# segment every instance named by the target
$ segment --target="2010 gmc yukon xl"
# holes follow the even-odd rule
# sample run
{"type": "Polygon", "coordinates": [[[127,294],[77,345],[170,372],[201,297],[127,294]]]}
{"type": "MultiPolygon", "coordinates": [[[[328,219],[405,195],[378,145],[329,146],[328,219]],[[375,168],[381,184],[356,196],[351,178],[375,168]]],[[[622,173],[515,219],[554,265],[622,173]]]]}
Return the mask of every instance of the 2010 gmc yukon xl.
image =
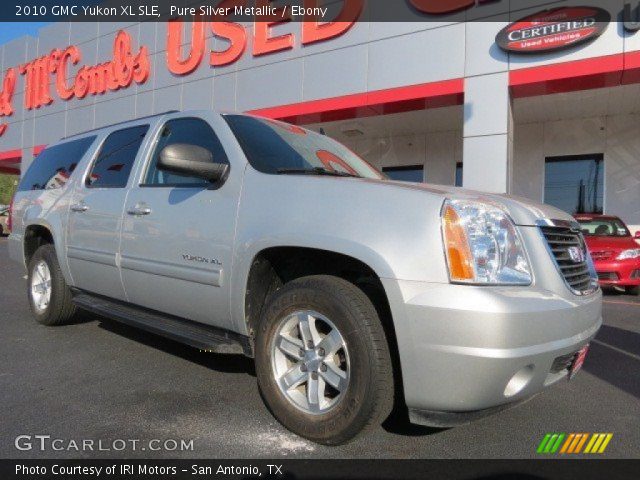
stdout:
{"type": "Polygon", "coordinates": [[[579,227],[565,212],[514,198],[459,189],[390,181],[350,150],[327,137],[296,126],[250,116],[199,111],[160,114],[66,138],[43,151],[24,175],[12,206],[11,256],[28,267],[28,298],[35,318],[47,326],[68,322],[80,307],[205,350],[255,357],[258,384],[267,406],[284,426],[303,437],[326,444],[340,444],[389,415],[395,399],[408,408],[411,422],[436,426],[453,426],[522,401],[561,379],[571,377],[582,365],[588,344],[601,325],[601,291],[579,227]]]}

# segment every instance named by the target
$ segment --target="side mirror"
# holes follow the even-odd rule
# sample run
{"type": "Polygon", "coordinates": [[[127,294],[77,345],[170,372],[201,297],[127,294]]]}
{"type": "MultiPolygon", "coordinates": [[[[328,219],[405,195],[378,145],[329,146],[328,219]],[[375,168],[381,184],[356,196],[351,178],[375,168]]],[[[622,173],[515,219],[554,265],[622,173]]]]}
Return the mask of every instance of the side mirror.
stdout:
{"type": "Polygon", "coordinates": [[[183,176],[201,178],[209,181],[213,183],[223,178],[228,170],[228,164],[215,162],[210,151],[200,146],[188,144],[174,144],[166,147],[161,151],[157,165],[157,169],[183,176]]]}
{"type": "Polygon", "coordinates": [[[634,236],[634,238],[640,240],[640,229],[638,232],[637,230],[634,236]]]}

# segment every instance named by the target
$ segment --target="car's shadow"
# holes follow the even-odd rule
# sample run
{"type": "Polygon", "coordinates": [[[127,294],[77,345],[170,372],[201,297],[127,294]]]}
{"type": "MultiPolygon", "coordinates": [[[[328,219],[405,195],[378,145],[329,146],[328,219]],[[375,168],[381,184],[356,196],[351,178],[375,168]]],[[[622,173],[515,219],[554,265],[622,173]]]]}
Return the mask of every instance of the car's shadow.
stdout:
{"type": "Polygon", "coordinates": [[[590,351],[584,366],[585,371],[612,385],[618,389],[640,398],[640,381],[638,381],[638,371],[640,371],[640,334],[635,332],[607,325],[603,325],[590,347],[590,351]]]}
{"type": "Polygon", "coordinates": [[[201,366],[225,373],[245,373],[251,376],[256,377],[253,359],[240,355],[231,355],[206,352],[154,334],[87,312],[82,312],[79,316],[81,321],[88,321],[97,320],[99,328],[124,337],[201,366]]]}
{"type": "MultiPolygon", "coordinates": [[[[584,367],[585,371],[640,399],[640,382],[632,381],[640,368],[640,334],[604,324],[591,346],[590,353],[584,367]]],[[[241,355],[227,355],[203,352],[163,337],[146,332],[88,312],[81,312],[76,323],[98,320],[100,328],[105,330],[213,370],[228,373],[245,373],[251,376],[256,376],[253,360],[241,355]]],[[[396,402],[396,408],[382,426],[384,430],[397,435],[413,437],[426,436],[441,432],[445,429],[426,427],[410,423],[407,411],[402,402],[396,402]]],[[[625,295],[615,290],[605,292],[607,296],[625,295]]]]}
{"type": "Polygon", "coordinates": [[[640,297],[626,293],[625,290],[619,287],[602,287],[603,295],[605,299],[609,297],[621,297],[627,299],[633,303],[640,303],[640,297]]]}
{"type": "Polygon", "coordinates": [[[383,422],[382,427],[387,432],[398,435],[412,437],[416,437],[427,436],[442,432],[448,429],[440,428],[436,428],[423,426],[410,423],[406,406],[402,404],[397,404],[389,417],[383,422]]]}

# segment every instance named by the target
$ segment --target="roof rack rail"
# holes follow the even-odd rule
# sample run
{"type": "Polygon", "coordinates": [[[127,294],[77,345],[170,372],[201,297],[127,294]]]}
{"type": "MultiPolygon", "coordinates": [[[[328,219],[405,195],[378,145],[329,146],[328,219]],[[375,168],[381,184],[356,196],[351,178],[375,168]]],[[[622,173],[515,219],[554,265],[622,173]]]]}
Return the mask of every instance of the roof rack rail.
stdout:
{"type": "Polygon", "coordinates": [[[148,119],[157,117],[168,114],[175,113],[179,112],[179,110],[170,110],[161,112],[154,114],[127,120],[113,124],[98,127],[71,135],[60,138],[63,140],[86,134],[109,127],[121,125],[135,121],[148,119]]]}

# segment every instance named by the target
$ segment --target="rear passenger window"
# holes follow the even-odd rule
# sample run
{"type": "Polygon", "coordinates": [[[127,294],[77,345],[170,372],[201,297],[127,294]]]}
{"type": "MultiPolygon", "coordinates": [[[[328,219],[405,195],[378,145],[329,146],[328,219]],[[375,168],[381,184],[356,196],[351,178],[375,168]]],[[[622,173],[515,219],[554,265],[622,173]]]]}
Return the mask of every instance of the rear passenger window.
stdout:
{"type": "Polygon", "coordinates": [[[47,148],[36,157],[22,179],[18,187],[18,191],[40,190],[61,188],[66,184],[77,165],[95,140],[96,136],[92,136],[55,145],[47,148]]]}
{"type": "Polygon", "coordinates": [[[148,130],[149,125],[143,125],[117,131],[110,134],[104,142],[88,176],[86,180],[86,186],[93,188],[124,188],[127,184],[130,173],[139,149],[148,130]]]}
{"type": "Polygon", "coordinates": [[[208,123],[201,119],[195,118],[182,118],[168,121],[164,126],[154,151],[143,185],[148,186],[175,186],[190,187],[209,186],[210,182],[202,179],[178,175],[170,172],[161,171],[156,168],[160,153],[165,147],[176,144],[184,144],[197,145],[210,151],[215,162],[228,163],[227,157],[220,141],[208,123]]]}

